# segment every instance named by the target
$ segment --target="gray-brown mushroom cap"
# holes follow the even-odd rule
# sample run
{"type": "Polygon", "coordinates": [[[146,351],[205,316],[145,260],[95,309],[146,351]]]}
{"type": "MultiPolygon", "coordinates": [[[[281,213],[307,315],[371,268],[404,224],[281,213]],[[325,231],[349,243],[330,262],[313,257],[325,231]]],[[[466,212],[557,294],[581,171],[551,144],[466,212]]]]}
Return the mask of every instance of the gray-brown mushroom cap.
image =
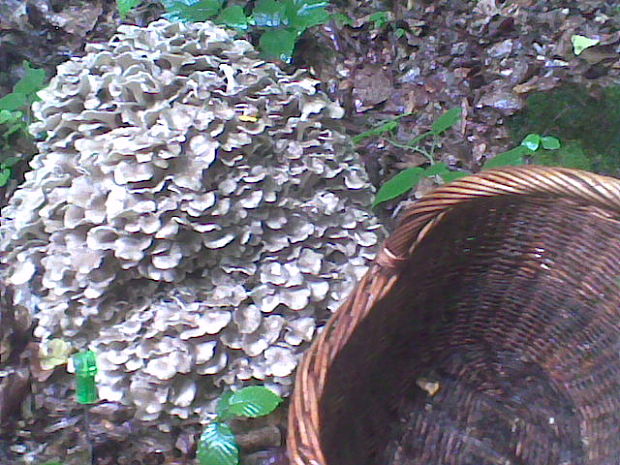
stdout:
{"type": "Polygon", "coordinates": [[[238,386],[256,378],[284,395],[289,391],[296,362],[320,326],[364,272],[382,235],[370,212],[372,191],[359,160],[337,124],[343,110],[317,90],[318,83],[302,71],[287,75],[274,64],[261,61],[248,42],[234,39],[233,34],[209,23],[183,24],[161,20],[144,28],[124,25],[108,44],[88,45],[86,56],[65,62],[36,105],[33,132],[46,134],[26,180],[1,214],[0,245],[7,267],[4,276],[14,293],[14,304],[28,308],[38,320],[37,337],[61,337],[78,347],[90,345],[100,354],[100,396],[136,406],[138,418],[155,419],[164,411],[182,418],[207,410],[225,385],[238,386]]]}

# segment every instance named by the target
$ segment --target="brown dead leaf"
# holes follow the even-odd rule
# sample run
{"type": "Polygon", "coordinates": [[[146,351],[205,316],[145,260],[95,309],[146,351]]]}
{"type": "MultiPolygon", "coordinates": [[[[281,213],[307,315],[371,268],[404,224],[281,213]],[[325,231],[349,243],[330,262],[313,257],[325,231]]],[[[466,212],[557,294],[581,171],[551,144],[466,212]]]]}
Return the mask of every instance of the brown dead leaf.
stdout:
{"type": "Polygon", "coordinates": [[[353,88],[352,92],[355,103],[356,111],[363,112],[387,100],[394,91],[392,82],[392,78],[385,68],[379,65],[368,65],[356,71],[353,77],[353,88]]]}
{"type": "Polygon", "coordinates": [[[78,6],[67,7],[60,12],[49,16],[50,23],[58,27],[63,29],[70,34],[79,36],[81,37],[92,31],[96,24],[99,17],[102,13],[102,6],[98,3],[90,3],[89,8],[77,7],[78,6]]]}

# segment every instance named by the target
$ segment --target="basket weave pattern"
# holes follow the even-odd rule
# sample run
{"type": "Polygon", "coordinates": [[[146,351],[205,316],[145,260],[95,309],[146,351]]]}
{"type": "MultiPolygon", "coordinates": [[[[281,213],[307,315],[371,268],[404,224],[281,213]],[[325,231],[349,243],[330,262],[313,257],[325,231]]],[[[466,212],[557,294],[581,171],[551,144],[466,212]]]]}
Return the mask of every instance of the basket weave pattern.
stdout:
{"type": "Polygon", "coordinates": [[[288,452],[293,465],[487,465],[620,465],[620,181],[579,171],[538,167],[521,167],[495,170],[471,176],[439,188],[410,209],[352,295],[329,322],[299,367],[289,418],[288,452]]]}

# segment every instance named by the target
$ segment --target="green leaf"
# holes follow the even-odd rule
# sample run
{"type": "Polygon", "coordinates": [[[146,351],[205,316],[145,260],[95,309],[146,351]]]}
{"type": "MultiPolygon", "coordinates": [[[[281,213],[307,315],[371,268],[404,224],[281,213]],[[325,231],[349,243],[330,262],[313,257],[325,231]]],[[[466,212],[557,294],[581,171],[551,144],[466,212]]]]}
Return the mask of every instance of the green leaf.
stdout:
{"type": "Polygon", "coordinates": [[[560,148],[561,144],[559,139],[551,136],[543,136],[545,137],[541,137],[541,143],[543,148],[549,150],[555,150],[560,148]]]}
{"type": "Polygon", "coordinates": [[[523,146],[532,151],[536,151],[540,147],[541,139],[540,135],[536,134],[530,134],[525,137],[521,143],[521,146],[523,146]]]}
{"type": "Polygon", "coordinates": [[[509,166],[520,165],[524,164],[524,155],[532,152],[524,146],[519,146],[512,149],[502,153],[489,160],[486,161],[483,166],[483,169],[488,169],[495,168],[503,166],[509,166]]]}
{"type": "Polygon", "coordinates": [[[418,167],[413,167],[404,170],[393,177],[382,185],[375,197],[373,204],[373,208],[384,202],[395,198],[407,192],[417,185],[421,178],[425,176],[425,169],[418,167]]]}
{"type": "Polygon", "coordinates": [[[11,124],[21,120],[22,117],[22,113],[18,111],[0,110],[0,124],[11,124]]]}
{"type": "Polygon", "coordinates": [[[381,124],[378,126],[357,135],[352,138],[353,144],[359,144],[363,140],[370,137],[378,136],[384,133],[393,131],[398,128],[400,119],[410,115],[413,113],[407,113],[399,115],[393,119],[381,124]]]}
{"type": "Polygon", "coordinates": [[[263,27],[278,27],[288,25],[288,19],[285,13],[286,5],[276,0],[259,0],[253,10],[252,15],[256,26],[263,27]]]}
{"type": "Polygon", "coordinates": [[[4,169],[0,169],[0,187],[4,187],[7,184],[11,177],[12,172],[10,168],[2,168],[4,169]]]}
{"type": "Polygon", "coordinates": [[[380,29],[382,28],[390,22],[390,15],[388,11],[380,11],[375,13],[374,13],[369,16],[369,20],[373,22],[375,28],[380,29]]]}
{"type": "Polygon", "coordinates": [[[119,13],[122,19],[125,19],[130,11],[137,7],[140,4],[141,0],[116,0],[119,13]]]}
{"type": "Polygon", "coordinates": [[[435,165],[431,165],[424,169],[425,175],[426,176],[436,175],[440,175],[445,174],[445,173],[450,171],[448,165],[442,162],[437,163],[433,164],[435,165]]]}
{"type": "Polygon", "coordinates": [[[406,35],[406,30],[402,28],[397,28],[394,33],[396,37],[396,38],[400,38],[406,35]]]}
{"type": "Polygon", "coordinates": [[[282,402],[282,398],[269,389],[262,386],[251,386],[242,389],[232,394],[228,399],[228,407],[227,411],[235,415],[249,417],[257,417],[264,416],[270,413],[282,402]]]}
{"type": "Polygon", "coordinates": [[[444,163],[439,162],[424,169],[424,177],[429,176],[436,175],[440,176],[445,183],[450,182],[453,180],[469,175],[466,173],[457,171],[453,171],[444,163]]]}
{"type": "Polygon", "coordinates": [[[6,129],[2,134],[2,138],[6,140],[13,134],[20,131],[24,131],[27,135],[27,124],[22,120],[17,120],[19,121],[12,122],[8,124],[6,129]]]}
{"type": "Polygon", "coordinates": [[[415,137],[406,144],[411,147],[416,147],[418,144],[420,142],[427,137],[431,136],[432,135],[436,135],[431,131],[427,131],[415,137]]]}
{"type": "Polygon", "coordinates": [[[469,175],[470,174],[465,172],[459,171],[451,171],[440,175],[445,183],[448,183],[461,178],[469,175]]]}
{"type": "Polygon", "coordinates": [[[269,30],[262,34],[259,40],[259,46],[261,51],[268,57],[274,59],[279,59],[287,63],[291,61],[295,44],[297,37],[297,33],[282,29],[275,29],[273,30],[269,30]]]}
{"type": "Polygon", "coordinates": [[[329,14],[326,9],[330,2],[323,0],[284,0],[286,17],[290,26],[296,28],[300,34],[306,29],[318,25],[323,24],[329,20],[329,14]]]}
{"type": "Polygon", "coordinates": [[[220,397],[217,404],[216,411],[219,420],[226,420],[232,416],[229,410],[229,400],[233,393],[233,391],[227,390],[220,397]]]}
{"type": "Polygon", "coordinates": [[[219,23],[238,30],[244,31],[248,29],[249,25],[248,17],[246,16],[243,8],[239,5],[232,5],[222,10],[220,14],[217,19],[218,24],[219,23]]]}
{"type": "Polygon", "coordinates": [[[229,426],[223,423],[215,422],[206,426],[200,438],[198,445],[197,456],[201,465],[238,465],[239,461],[239,449],[233,433],[229,426]]]}
{"type": "Polygon", "coordinates": [[[333,15],[332,13],[332,18],[336,23],[339,27],[341,27],[345,25],[350,26],[354,26],[355,22],[352,18],[345,14],[341,13],[334,13],[333,15]]]}
{"type": "Polygon", "coordinates": [[[205,21],[217,15],[221,9],[224,0],[163,0],[163,4],[166,9],[167,13],[162,15],[168,19],[180,21],[195,22],[205,21]]]}
{"type": "Polygon", "coordinates": [[[21,161],[21,158],[17,157],[8,157],[0,163],[0,167],[3,168],[10,168],[14,166],[21,161]]]}
{"type": "Polygon", "coordinates": [[[571,40],[573,47],[574,54],[578,56],[586,49],[596,45],[601,41],[597,39],[592,39],[585,36],[579,35],[571,35],[571,40]]]}
{"type": "Polygon", "coordinates": [[[5,97],[0,98],[0,110],[14,111],[26,105],[27,101],[27,96],[23,93],[18,93],[14,92],[3,96],[5,97]]]}
{"type": "Polygon", "coordinates": [[[32,68],[29,62],[25,61],[23,63],[25,70],[25,74],[15,85],[13,89],[13,93],[18,93],[25,94],[26,97],[31,97],[45,86],[46,74],[43,69],[32,68]]]}
{"type": "Polygon", "coordinates": [[[460,120],[461,114],[462,111],[460,107],[450,109],[441,116],[432,124],[431,131],[433,134],[438,135],[446,130],[450,128],[460,120]]]}

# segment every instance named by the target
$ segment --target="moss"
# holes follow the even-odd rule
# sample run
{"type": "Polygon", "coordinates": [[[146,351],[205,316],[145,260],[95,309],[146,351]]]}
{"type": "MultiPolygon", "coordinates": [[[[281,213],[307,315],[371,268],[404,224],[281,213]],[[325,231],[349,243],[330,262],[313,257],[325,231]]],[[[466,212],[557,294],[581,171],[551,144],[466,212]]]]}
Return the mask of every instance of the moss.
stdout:
{"type": "Polygon", "coordinates": [[[568,168],[587,170],[591,171],[594,169],[592,161],[588,156],[580,143],[574,140],[570,140],[562,144],[558,150],[538,150],[532,157],[532,161],[536,164],[551,166],[562,166],[568,168]]]}
{"type": "Polygon", "coordinates": [[[571,85],[548,92],[534,94],[528,98],[525,110],[512,118],[507,123],[517,144],[529,133],[536,133],[558,137],[562,142],[564,149],[554,154],[541,154],[541,163],[586,168],[604,174],[620,176],[620,86],[615,86],[604,89],[600,98],[590,96],[585,88],[571,85]]]}

